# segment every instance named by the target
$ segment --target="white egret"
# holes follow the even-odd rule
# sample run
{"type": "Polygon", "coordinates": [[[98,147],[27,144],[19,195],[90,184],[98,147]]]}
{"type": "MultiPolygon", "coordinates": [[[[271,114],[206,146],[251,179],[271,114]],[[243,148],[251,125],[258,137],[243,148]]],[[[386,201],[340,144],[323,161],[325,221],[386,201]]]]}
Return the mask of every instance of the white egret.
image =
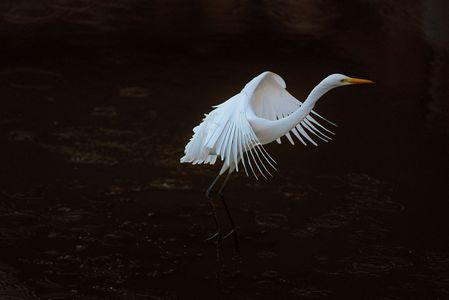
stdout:
{"type": "Polygon", "coordinates": [[[335,125],[312,110],[319,98],[332,89],[343,85],[374,83],[370,80],[353,78],[340,74],[334,74],[330,75],[320,82],[310,93],[304,102],[299,101],[287,91],[285,82],[279,75],[267,71],[259,75],[246,84],[242,91],[228,100],[214,107],[210,113],[206,114],[202,122],[193,129],[194,134],[186,146],[184,151],[185,155],[179,160],[183,163],[202,164],[215,164],[219,156],[224,163],[218,175],[207,190],[206,195],[210,203],[218,232],[208,239],[217,238],[217,243],[230,235],[234,235],[236,248],[238,252],[238,242],[236,228],[223,196],[223,190],[230,176],[235,171],[239,172],[239,162],[247,176],[252,175],[257,179],[258,175],[264,177],[271,176],[270,170],[275,168],[276,163],[263,146],[274,141],[281,142],[280,138],[284,136],[294,145],[291,133],[305,146],[308,142],[316,146],[313,136],[326,142],[330,140],[334,133],[320,124],[315,117],[326,121],[330,124],[335,125]],[[228,234],[222,236],[221,228],[212,202],[211,191],[220,178],[226,171],[228,172],[218,192],[230,222],[232,229],[228,234]]]}

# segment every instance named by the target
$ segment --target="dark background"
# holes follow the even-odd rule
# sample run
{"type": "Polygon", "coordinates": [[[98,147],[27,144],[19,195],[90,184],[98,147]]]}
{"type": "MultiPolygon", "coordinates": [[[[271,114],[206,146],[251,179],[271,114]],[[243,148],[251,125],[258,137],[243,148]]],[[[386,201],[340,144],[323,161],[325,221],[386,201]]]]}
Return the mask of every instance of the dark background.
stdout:
{"type": "Polygon", "coordinates": [[[0,142],[0,299],[440,299],[449,299],[448,199],[449,135],[449,12],[445,0],[400,1],[362,0],[329,1],[240,0],[106,0],[5,0],[0,3],[0,142]],[[235,257],[231,240],[224,241],[223,260],[217,262],[214,244],[203,240],[215,229],[203,193],[221,167],[179,165],[179,160],[193,128],[212,107],[239,92],[246,82],[267,69],[283,76],[291,93],[301,99],[324,77],[334,72],[374,80],[376,85],[340,88],[328,93],[316,106],[317,111],[339,124],[334,142],[318,146],[269,145],[267,149],[278,162],[279,171],[271,181],[257,181],[239,174],[231,180],[226,194],[238,225],[241,238],[241,257],[235,257]]]}

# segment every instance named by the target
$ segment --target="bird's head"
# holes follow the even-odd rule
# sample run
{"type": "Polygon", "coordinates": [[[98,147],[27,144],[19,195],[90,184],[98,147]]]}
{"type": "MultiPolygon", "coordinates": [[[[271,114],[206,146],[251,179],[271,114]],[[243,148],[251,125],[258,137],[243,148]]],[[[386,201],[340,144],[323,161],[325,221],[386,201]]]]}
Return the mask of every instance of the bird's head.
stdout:
{"type": "Polygon", "coordinates": [[[373,81],[365,79],[354,78],[341,74],[331,74],[322,81],[322,84],[329,86],[329,88],[333,88],[346,85],[359,84],[370,84],[374,83],[373,81]]]}

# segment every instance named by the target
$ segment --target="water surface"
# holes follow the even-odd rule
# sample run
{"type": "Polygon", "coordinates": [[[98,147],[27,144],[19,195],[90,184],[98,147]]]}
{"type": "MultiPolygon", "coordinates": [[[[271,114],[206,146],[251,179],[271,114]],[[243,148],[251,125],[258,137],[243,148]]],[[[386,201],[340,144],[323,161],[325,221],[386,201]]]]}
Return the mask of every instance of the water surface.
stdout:
{"type": "Polygon", "coordinates": [[[0,31],[4,43],[1,61],[1,148],[0,295],[14,299],[278,299],[441,299],[449,298],[449,269],[447,205],[448,133],[448,12],[443,1],[214,1],[214,5],[201,1],[118,1],[103,4],[92,1],[49,0],[38,3],[23,1],[5,1],[0,7],[3,22],[0,31]],[[234,256],[232,240],[224,241],[223,260],[217,262],[214,244],[203,241],[215,228],[203,193],[221,167],[179,165],[179,159],[194,127],[211,107],[233,96],[253,77],[268,69],[284,77],[289,91],[301,100],[326,75],[336,72],[377,81],[375,86],[346,87],[332,91],[315,106],[319,112],[338,124],[335,140],[317,147],[270,144],[267,149],[278,162],[279,171],[271,181],[256,181],[241,174],[233,177],[225,196],[237,222],[241,240],[241,257],[234,256]]]}

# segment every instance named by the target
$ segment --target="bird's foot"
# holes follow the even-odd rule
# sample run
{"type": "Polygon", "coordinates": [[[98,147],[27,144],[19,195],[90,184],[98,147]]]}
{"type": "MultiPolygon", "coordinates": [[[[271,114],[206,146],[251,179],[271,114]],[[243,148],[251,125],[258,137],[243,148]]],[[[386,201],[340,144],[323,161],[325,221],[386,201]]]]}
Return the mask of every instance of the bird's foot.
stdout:
{"type": "Polygon", "coordinates": [[[223,238],[222,237],[222,233],[219,231],[217,232],[205,240],[206,241],[210,241],[215,240],[216,248],[216,252],[217,258],[216,256],[217,261],[222,261],[222,242],[223,238]]]}
{"type": "Polygon", "coordinates": [[[235,230],[233,229],[224,235],[220,232],[217,232],[204,240],[206,241],[210,241],[215,239],[219,239],[224,240],[228,238],[229,237],[234,234],[235,235],[237,234],[235,230]]]}
{"type": "Polygon", "coordinates": [[[233,228],[231,231],[226,234],[221,238],[224,240],[228,238],[228,237],[234,234],[236,234],[236,232],[233,228]]]}
{"type": "Polygon", "coordinates": [[[222,236],[221,232],[216,232],[216,233],[205,239],[205,241],[210,241],[216,239],[222,240],[223,239],[222,236]]]}
{"type": "Polygon", "coordinates": [[[233,229],[230,231],[224,235],[223,236],[221,232],[217,232],[204,240],[206,241],[210,241],[215,240],[215,241],[217,248],[217,259],[220,259],[221,255],[222,241],[233,235],[234,236],[234,240],[235,252],[238,258],[239,256],[240,258],[240,252],[238,239],[236,230],[233,229]]]}

